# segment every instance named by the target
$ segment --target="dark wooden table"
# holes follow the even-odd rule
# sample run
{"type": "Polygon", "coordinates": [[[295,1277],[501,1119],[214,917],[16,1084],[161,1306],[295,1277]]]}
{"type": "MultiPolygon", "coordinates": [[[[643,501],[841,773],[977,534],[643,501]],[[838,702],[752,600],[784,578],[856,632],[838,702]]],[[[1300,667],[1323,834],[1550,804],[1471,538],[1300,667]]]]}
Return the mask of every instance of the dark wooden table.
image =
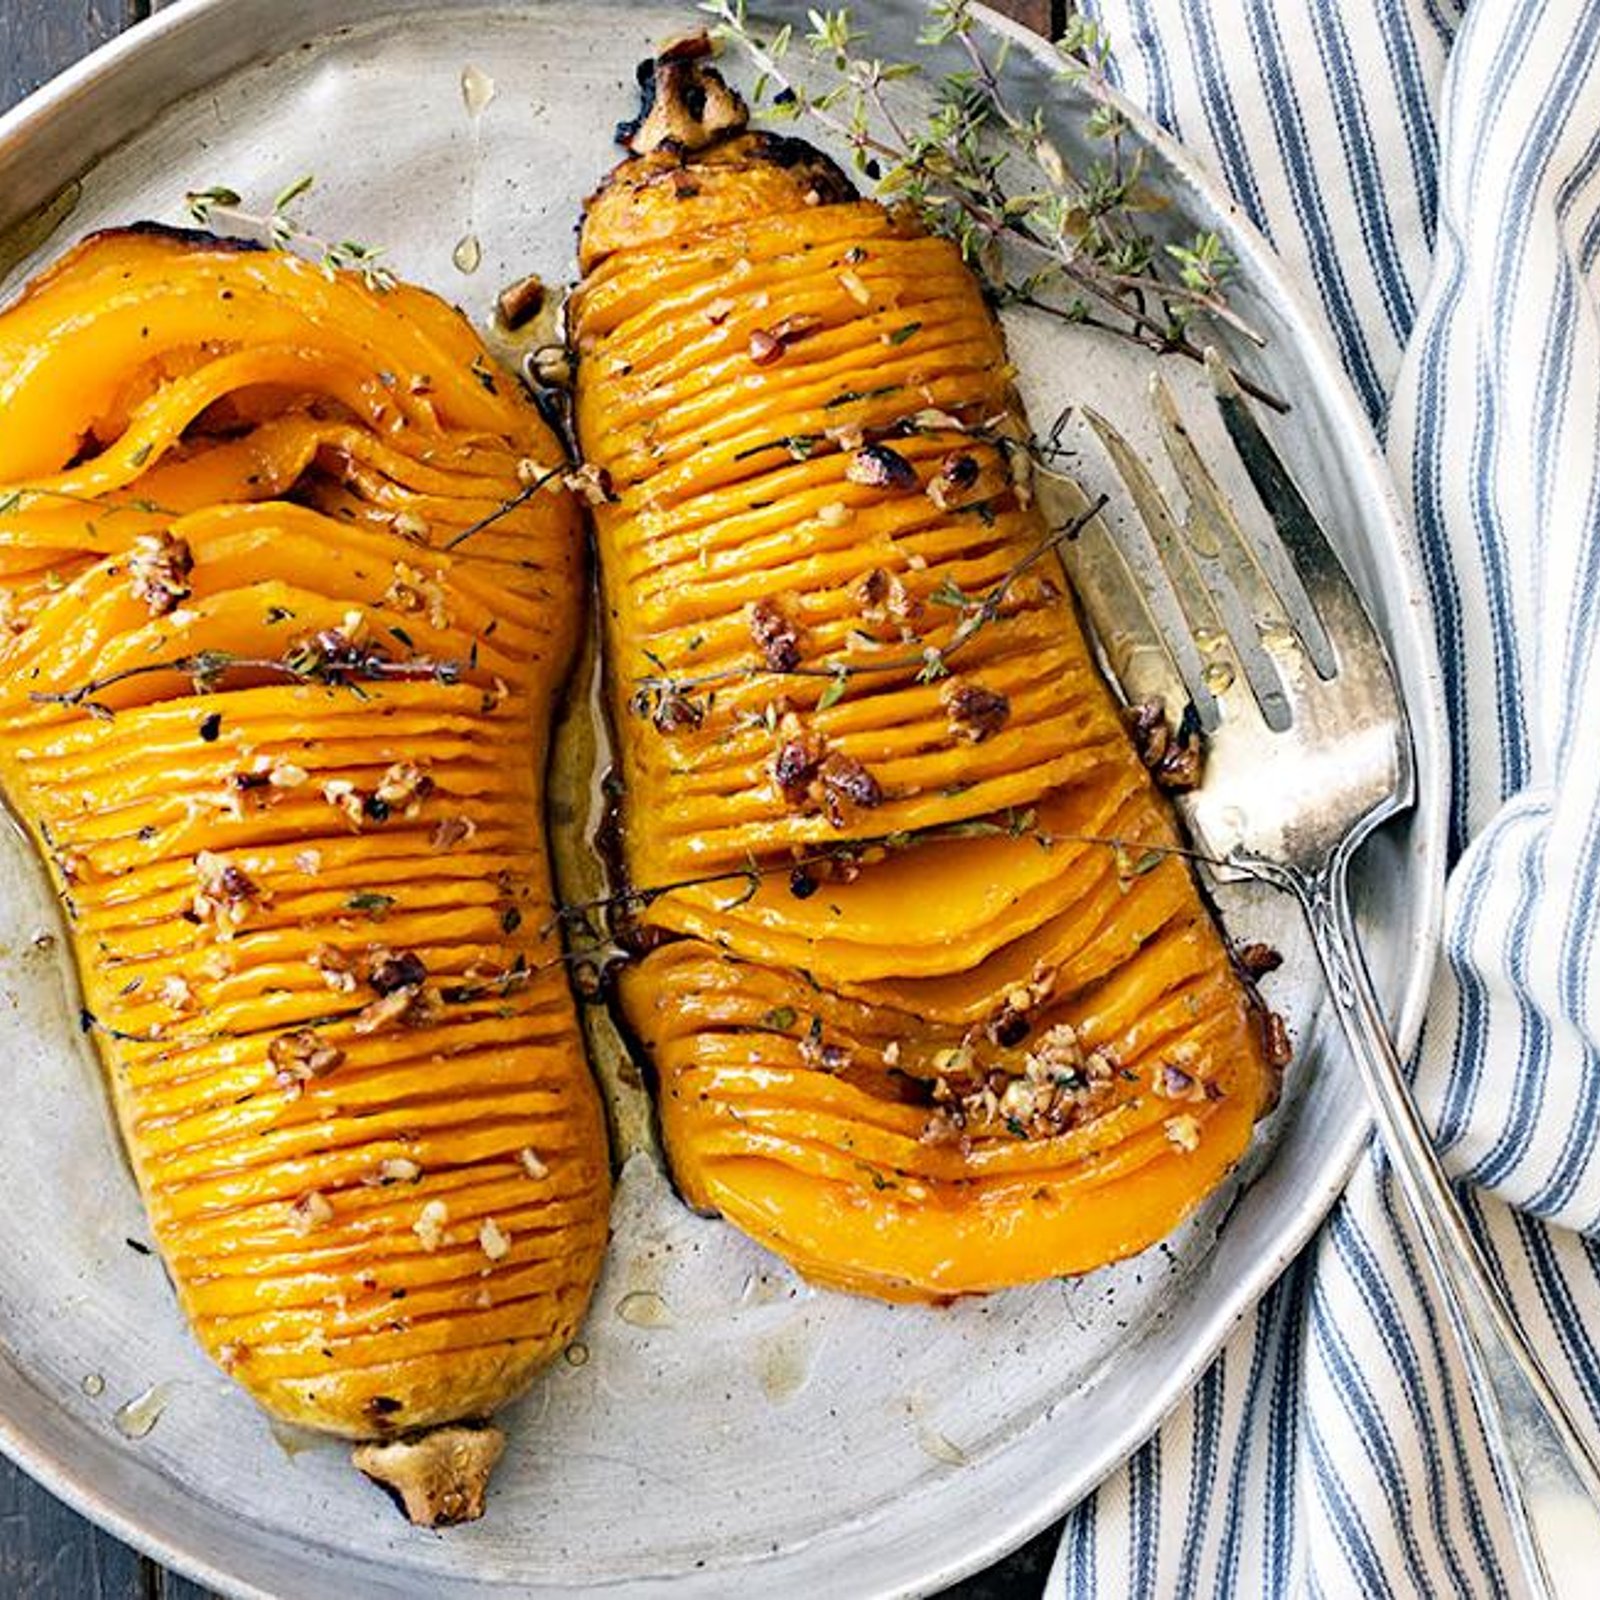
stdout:
{"type": "MultiPolygon", "coordinates": [[[[0,1456],[0,1600],[210,1600],[209,1592],[171,1573],[76,1515],[0,1456]]],[[[169,0],[0,0],[0,112],[99,45],[143,20],[169,0]]],[[[1040,1594],[1054,1551],[1056,1532],[1051,1529],[999,1565],[949,1591],[946,1600],[1007,1600],[1040,1594]]],[[[1057,0],[996,0],[997,7],[1045,33],[1059,26],[1065,6],[1057,0]]]]}

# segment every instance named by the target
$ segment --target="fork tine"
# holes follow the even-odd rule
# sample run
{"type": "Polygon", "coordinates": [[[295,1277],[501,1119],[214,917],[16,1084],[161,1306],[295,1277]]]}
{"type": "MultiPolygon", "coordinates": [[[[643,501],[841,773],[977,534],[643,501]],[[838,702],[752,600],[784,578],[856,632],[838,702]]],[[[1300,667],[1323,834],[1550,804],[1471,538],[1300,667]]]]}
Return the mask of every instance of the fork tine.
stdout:
{"type": "MultiPolygon", "coordinates": [[[[1106,542],[1116,557],[1123,577],[1119,589],[1129,590],[1159,639],[1205,734],[1215,733],[1221,716],[1197,642],[1206,633],[1220,634],[1223,625],[1212,608],[1209,593],[1188,564],[1186,549],[1164,498],[1140,457],[1111,423],[1086,406],[1082,414],[1112,462],[1137,511],[1155,551],[1155,561],[1139,560],[1126,544],[1107,533],[1106,542]]],[[[1090,607],[1096,629],[1105,636],[1106,622],[1090,607]]],[[[1116,611],[1111,611],[1108,620],[1115,627],[1116,611]]]]}
{"type": "Polygon", "coordinates": [[[1257,563],[1226,500],[1190,437],[1169,387],[1159,374],[1153,374],[1149,385],[1152,404],[1165,449],[1189,503],[1184,528],[1188,570],[1199,571],[1265,722],[1278,733],[1292,725],[1293,717],[1278,666],[1267,646],[1269,638],[1280,644],[1292,638],[1274,590],[1257,563]]]}
{"type": "MultiPolygon", "coordinates": [[[[1220,413],[1236,451],[1271,518],[1293,571],[1292,587],[1301,596],[1312,627],[1309,633],[1296,617],[1296,625],[1320,676],[1328,680],[1337,674],[1337,659],[1308,586],[1343,571],[1322,529],[1251,410],[1229,366],[1213,346],[1204,351],[1205,365],[1220,413]]],[[[1294,610],[1292,593],[1280,584],[1287,609],[1294,610]]]]}
{"type": "MultiPolygon", "coordinates": [[[[1111,530],[1111,515],[1103,511],[1090,517],[1073,540],[1062,546],[1060,554],[1071,576],[1073,589],[1090,625],[1090,636],[1106,673],[1130,706],[1154,698],[1170,704],[1188,692],[1168,642],[1173,630],[1162,626],[1152,607],[1150,596],[1111,530]]],[[[1090,502],[1075,478],[1036,466],[1034,484],[1049,505],[1053,526],[1074,522],[1090,509],[1090,502]]]]}

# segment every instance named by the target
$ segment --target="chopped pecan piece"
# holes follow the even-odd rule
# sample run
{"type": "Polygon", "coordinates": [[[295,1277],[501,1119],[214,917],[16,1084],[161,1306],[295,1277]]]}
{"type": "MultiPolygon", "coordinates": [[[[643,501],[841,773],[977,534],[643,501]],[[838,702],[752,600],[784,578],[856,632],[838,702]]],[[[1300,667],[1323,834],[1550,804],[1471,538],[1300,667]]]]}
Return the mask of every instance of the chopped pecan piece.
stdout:
{"type": "Polygon", "coordinates": [[[497,298],[496,304],[502,323],[508,330],[515,331],[537,316],[545,303],[545,287],[542,279],[536,274],[530,274],[504,288],[497,298]]]}
{"type": "Polygon", "coordinates": [[[446,1227],[449,1220],[449,1209],[445,1202],[435,1199],[424,1203],[412,1228],[425,1252],[434,1253],[444,1241],[446,1227]]]}
{"type": "Polygon", "coordinates": [[[169,615],[192,591],[188,580],[194,565],[193,556],[187,542],[165,530],[155,533],[138,535],[127,560],[134,598],[146,604],[151,616],[169,615]]]}
{"type": "Polygon", "coordinates": [[[1286,1067],[1293,1058],[1293,1047],[1283,1017],[1275,1011],[1268,1011],[1264,1014],[1262,1024],[1265,1055],[1270,1066],[1278,1070],[1286,1067]]]}
{"type": "Polygon", "coordinates": [[[1164,1129],[1168,1141],[1176,1148],[1185,1153],[1191,1153],[1198,1148],[1200,1141],[1200,1124],[1193,1115],[1185,1113],[1167,1120],[1164,1129]]]}
{"type": "Polygon", "coordinates": [[[589,505],[596,506],[612,503],[617,499],[609,470],[587,461],[575,470],[564,474],[562,482],[570,491],[583,497],[589,505]]]}
{"type": "Polygon", "coordinates": [[[386,996],[401,988],[420,986],[427,978],[427,969],[421,958],[414,952],[407,951],[396,953],[381,948],[374,951],[368,966],[368,983],[381,996],[386,996]]]}
{"type": "Polygon", "coordinates": [[[309,1081],[323,1077],[335,1070],[344,1060],[343,1052],[336,1046],[321,1039],[314,1029],[307,1027],[274,1038],[268,1046],[268,1059],[274,1069],[275,1081],[283,1088],[297,1090],[309,1081]]]}
{"type": "Polygon", "coordinates": [[[947,713],[949,731],[953,737],[972,743],[980,743],[1000,730],[1010,717],[1010,703],[1006,694],[953,678],[940,694],[947,713]]]}
{"type": "Polygon", "coordinates": [[[929,480],[926,490],[928,497],[939,510],[944,511],[958,504],[965,493],[977,484],[980,474],[979,463],[975,457],[965,452],[955,452],[945,457],[937,473],[929,480]]]}
{"type": "Polygon", "coordinates": [[[476,824],[469,818],[462,816],[445,817],[436,823],[429,836],[430,846],[436,850],[448,849],[459,843],[470,840],[477,832],[476,824]]]}
{"type": "Polygon", "coordinates": [[[382,775],[372,797],[385,811],[385,816],[397,810],[408,816],[415,816],[416,809],[435,787],[434,780],[414,762],[399,762],[390,766],[382,775]]]}
{"type": "Polygon", "coordinates": [[[827,755],[821,765],[819,774],[823,792],[823,805],[834,827],[843,827],[845,819],[844,804],[864,809],[877,808],[883,801],[882,789],[869,770],[857,759],[836,751],[827,755]]]}
{"type": "Polygon", "coordinates": [[[846,476],[849,481],[863,486],[901,491],[915,490],[920,484],[916,470],[904,456],[886,445],[871,443],[855,451],[846,465],[846,476]]]}
{"type": "Polygon", "coordinates": [[[1246,976],[1254,981],[1279,969],[1283,964],[1283,957],[1279,951],[1264,942],[1254,941],[1237,948],[1235,952],[1237,963],[1246,976]]]}
{"type": "Polygon", "coordinates": [[[754,330],[750,336],[748,349],[752,360],[758,366],[770,365],[779,360],[787,349],[816,330],[821,324],[821,318],[806,314],[797,314],[784,318],[769,328],[754,330]]]}
{"type": "Polygon", "coordinates": [[[1198,787],[1203,779],[1204,754],[1199,725],[1192,706],[1186,708],[1175,729],[1168,723],[1164,703],[1159,699],[1150,699],[1133,708],[1129,714],[1131,733],[1142,763],[1151,771],[1160,787],[1170,792],[1185,792],[1198,787]]]}
{"type": "Polygon", "coordinates": [[[407,984],[386,993],[363,1009],[355,1018],[353,1028],[357,1034],[365,1035],[393,1027],[418,1027],[431,1020],[437,1009],[437,1002],[431,991],[419,985],[407,984]]]}
{"type": "Polygon", "coordinates": [[[766,366],[774,363],[782,357],[784,344],[770,331],[758,328],[751,333],[748,343],[748,350],[752,362],[758,366],[766,366]]]}
{"type": "Polygon", "coordinates": [[[221,931],[226,932],[243,921],[250,903],[261,898],[260,890],[251,878],[240,868],[214,852],[200,851],[193,864],[200,884],[192,900],[190,913],[195,921],[211,923],[221,931]]]}
{"type": "Polygon", "coordinates": [[[771,600],[760,600],[751,605],[748,618],[749,631],[766,664],[771,670],[785,672],[794,670],[801,662],[800,637],[797,628],[771,600]]]}
{"type": "Polygon", "coordinates": [[[903,625],[916,619],[922,609],[921,602],[909,592],[900,578],[879,568],[873,568],[856,581],[850,590],[863,621],[876,624],[892,620],[903,625]]]}
{"type": "MultiPolygon", "coordinates": [[[[505,1439],[500,1430],[488,1426],[453,1424],[390,1443],[370,1443],[357,1446],[351,1458],[359,1471],[389,1492],[398,1501],[411,1523],[424,1528],[444,1527],[475,1520],[482,1516],[489,1476],[504,1450],[505,1439]]],[[[395,1426],[384,1418],[373,1418],[381,1430],[395,1426]]]]}
{"type": "Polygon", "coordinates": [[[824,758],[824,752],[819,738],[802,734],[786,739],[778,748],[772,762],[772,775],[790,808],[799,809],[805,805],[824,758]]]}
{"type": "Polygon", "coordinates": [[[331,1221],[334,1216],[333,1208],[324,1195],[316,1191],[311,1191],[291,1203],[289,1210],[289,1224],[292,1230],[298,1234],[305,1235],[331,1221]]]}

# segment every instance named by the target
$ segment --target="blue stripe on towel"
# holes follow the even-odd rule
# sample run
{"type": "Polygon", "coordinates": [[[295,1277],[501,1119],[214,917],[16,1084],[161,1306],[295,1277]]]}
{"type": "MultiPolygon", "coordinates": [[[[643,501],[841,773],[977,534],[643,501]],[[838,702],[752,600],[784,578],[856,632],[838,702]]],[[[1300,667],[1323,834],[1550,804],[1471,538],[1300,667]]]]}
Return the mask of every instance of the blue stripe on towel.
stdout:
{"type": "MultiPolygon", "coordinates": [[[[1436,625],[1454,778],[1448,819],[1452,874],[1442,964],[1415,1073],[1422,1105],[1456,1164],[1500,1197],[1463,1196],[1494,1270],[1585,1425],[1600,1439],[1600,1244],[1565,1229],[1600,1229],[1600,541],[1600,0],[1095,0],[1127,86],[1195,151],[1269,235],[1322,313],[1357,393],[1384,433],[1414,524],[1436,625]]],[[[1242,1326],[1145,1455],[1071,1515],[1055,1583],[1076,1600],[1104,1594],[1491,1597],[1519,1586],[1500,1485],[1445,1316],[1382,1158],[1370,1152],[1321,1235],[1242,1326]]]]}

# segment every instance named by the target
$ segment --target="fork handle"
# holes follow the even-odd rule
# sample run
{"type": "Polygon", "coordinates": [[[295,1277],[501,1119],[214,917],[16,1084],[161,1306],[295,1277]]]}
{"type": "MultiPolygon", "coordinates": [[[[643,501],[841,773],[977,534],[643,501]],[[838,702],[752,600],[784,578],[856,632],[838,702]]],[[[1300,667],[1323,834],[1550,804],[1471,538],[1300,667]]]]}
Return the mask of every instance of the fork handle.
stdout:
{"type": "Polygon", "coordinates": [[[1536,1596],[1594,1596],[1600,1566],[1600,1465],[1520,1328],[1493,1278],[1429,1138],[1377,1001],[1354,931],[1347,888],[1347,867],[1355,838],[1318,874],[1274,872],[1300,898],[1339,1018],[1360,1072],[1381,1138],[1415,1219],[1461,1347],[1477,1409],[1500,1472],[1523,1565],[1536,1596]]]}

